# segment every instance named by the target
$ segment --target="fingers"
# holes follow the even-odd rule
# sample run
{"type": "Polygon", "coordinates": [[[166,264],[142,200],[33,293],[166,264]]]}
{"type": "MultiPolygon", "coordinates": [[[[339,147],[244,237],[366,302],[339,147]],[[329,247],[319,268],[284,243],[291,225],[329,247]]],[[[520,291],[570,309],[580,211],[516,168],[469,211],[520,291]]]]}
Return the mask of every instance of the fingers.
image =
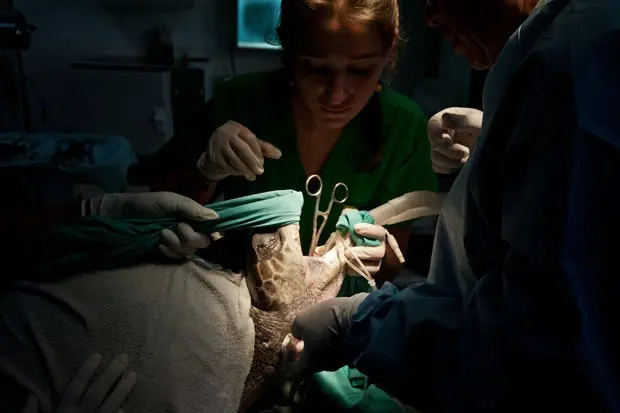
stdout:
{"type": "MultiPolygon", "coordinates": [[[[93,380],[101,362],[101,356],[97,354],[91,354],[80,367],[63,392],[57,411],[61,413],[80,411],[96,411],[100,413],[118,413],[137,380],[134,372],[124,373],[130,361],[127,355],[116,356],[106,367],[97,378],[93,380]]],[[[34,402],[39,402],[35,399],[33,403],[31,395],[28,400],[28,404],[32,407],[34,402]]],[[[25,410],[21,413],[31,413],[25,410]]]]}
{"type": "Polygon", "coordinates": [[[381,241],[384,241],[386,237],[386,232],[385,228],[379,225],[364,223],[360,223],[355,225],[354,229],[357,234],[363,237],[367,237],[381,241]]]}
{"type": "Polygon", "coordinates": [[[305,377],[320,369],[313,369],[313,367],[316,363],[316,358],[321,358],[323,357],[317,356],[313,353],[311,348],[306,349],[304,344],[304,350],[299,353],[293,366],[293,373],[299,377],[305,377]]]}
{"type": "Polygon", "coordinates": [[[287,356],[289,360],[294,361],[293,368],[294,373],[297,375],[303,376],[309,373],[313,354],[312,350],[312,346],[307,346],[302,338],[308,335],[304,329],[304,319],[298,320],[299,316],[294,319],[290,335],[292,340],[299,344],[294,350],[289,348],[287,356]]]}
{"type": "Polygon", "coordinates": [[[427,132],[432,148],[439,147],[445,145],[444,140],[449,140],[451,144],[451,136],[444,130],[441,117],[438,113],[429,119],[427,126],[427,132]]]}
{"type": "Polygon", "coordinates": [[[233,148],[234,154],[228,153],[226,155],[229,162],[239,170],[237,170],[249,180],[255,180],[257,175],[261,175],[264,171],[264,157],[272,159],[279,159],[282,155],[280,149],[269,143],[256,138],[254,134],[245,128],[239,132],[239,139],[234,139],[230,141],[233,148]],[[250,174],[246,173],[249,169],[250,174]]]}
{"type": "Polygon", "coordinates": [[[466,115],[458,113],[450,112],[444,112],[441,117],[442,125],[444,129],[460,130],[463,131],[469,127],[468,118],[466,115]]]}
{"type": "Polygon", "coordinates": [[[303,347],[300,347],[301,352],[298,362],[298,372],[309,373],[328,370],[333,371],[345,365],[346,361],[341,350],[342,339],[347,333],[351,318],[361,302],[368,295],[356,295],[352,297],[339,297],[326,300],[312,306],[305,311],[297,315],[293,321],[291,329],[291,334],[295,339],[303,341],[303,347]]]}
{"type": "Polygon", "coordinates": [[[367,271],[372,275],[376,274],[380,271],[382,264],[382,260],[377,260],[379,261],[362,261],[367,271]]]}
{"type": "Polygon", "coordinates": [[[336,323],[336,318],[334,310],[343,299],[341,296],[340,298],[332,298],[321,302],[298,314],[294,319],[291,328],[291,333],[295,339],[312,342],[317,340],[321,340],[336,332],[329,329],[336,323]]]}
{"type": "Polygon", "coordinates": [[[267,142],[257,139],[258,144],[260,145],[261,151],[264,157],[272,159],[280,159],[282,155],[281,151],[278,148],[271,144],[267,142]]]}
{"type": "Polygon", "coordinates": [[[210,179],[218,180],[230,175],[243,176],[248,180],[253,181],[264,172],[264,158],[278,159],[282,156],[279,149],[269,143],[259,140],[248,128],[234,121],[228,121],[216,130],[209,142],[208,150],[210,162],[208,166],[203,160],[200,166],[210,179]]]}
{"type": "Polygon", "coordinates": [[[159,250],[165,255],[171,258],[183,258],[195,253],[199,249],[207,248],[211,242],[210,236],[197,232],[189,225],[185,223],[179,223],[174,230],[168,229],[161,230],[159,250]]]}
{"type": "Polygon", "coordinates": [[[460,161],[469,157],[470,153],[470,149],[467,146],[456,143],[451,145],[447,148],[437,148],[432,151],[442,154],[446,158],[460,161]]]}
{"type": "Polygon", "coordinates": [[[238,137],[246,143],[250,149],[253,156],[257,160],[259,165],[261,165],[264,163],[264,159],[263,154],[260,143],[255,134],[245,127],[241,125],[238,133],[238,137]]]}
{"type": "Polygon", "coordinates": [[[291,328],[291,334],[295,339],[303,341],[307,337],[306,330],[306,325],[311,323],[311,314],[307,314],[302,312],[302,313],[296,316],[293,321],[291,328]]]}
{"type": "Polygon", "coordinates": [[[434,171],[438,173],[445,173],[445,174],[454,172],[460,169],[467,161],[469,157],[467,154],[467,156],[455,159],[455,156],[449,157],[438,151],[431,151],[431,159],[434,171]]]}
{"type": "Polygon", "coordinates": [[[39,402],[38,397],[34,394],[30,394],[27,400],[26,404],[22,410],[21,413],[39,413],[39,402]]]}
{"type": "Polygon", "coordinates": [[[477,136],[480,132],[482,125],[482,121],[483,113],[477,109],[467,108],[452,108],[445,111],[442,115],[442,119],[444,128],[458,130],[471,133],[477,136]]]}
{"type": "MultiPolygon", "coordinates": [[[[379,225],[361,223],[355,225],[355,231],[358,235],[380,241],[380,245],[375,247],[363,246],[357,246],[350,248],[347,252],[347,257],[350,261],[354,256],[360,260],[366,269],[370,274],[374,274],[378,272],[380,268],[386,252],[385,240],[387,234],[385,228],[379,225]]],[[[359,275],[350,268],[349,275],[359,275]]]]}
{"type": "Polygon", "coordinates": [[[256,141],[255,135],[244,126],[234,121],[228,121],[216,130],[209,141],[207,152],[208,154],[209,163],[203,162],[201,166],[205,173],[213,175],[212,179],[218,180],[229,175],[245,176],[249,180],[254,180],[257,171],[262,167],[263,159],[260,147],[256,141]]]}
{"type": "Polygon", "coordinates": [[[158,246],[159,251],[164,255],[169,258],[174,259],[178,259],[187,258],[187,256],[192,254],[195,252],[187,253],[178,253],[174,251],[168,247],[164,244],[160,243],[158,246]]]}
{"type": "MultiPolygon", "coordinates": [[[[375,275],[380,271],[382,264],[382,260],[361,260],[362,264],[366,270],[370,275],[375,275]]],[[[350,267],[347,267],[347,275],[352,276],[358,277],[361,275],[357,271],[350,267]]]]}
{"type": "Polygon", "coordinates": [[[89,410],[94,410],[100,406],[104,401],[109,392],[117,381],[122,377],[129,362],[128,356],[123,354],[115,357],[108,365],[101,374],[91,385],[86,392],[82,400],[82,408],[89,410]]]}
{"type": "Polygon", "coordinates": [[[207,221],[219,218],[219,214],[210,208],[206,208],[199,203],[189,198],[176,194],[170,194],[169,207],[166,215],[172,215],[177,218],[183,218],[195,221],[207,221]]]}
{"type": "MultiPolygon", "coordinates": [[[[374,262],[380,261],[384,258],[386,250],[383,244],[381,246],[373,247],[356,246],[349,249],[347,258],[351,259],[353,255],[363,262],[365,261],[374,262]]],[[[376,264],[372,265],[375,266],[376,264]]]]}
{"type": "Polygon", "coordinates": [[[433,148],[441,147],[445,147],[455,142],[461,143],[471,148],[477,137],[479,136],[482,124],[482,112],[476,109],[454,107],[442,110],[430,118],[427,127],[429,139],[433,148]]]}
{"type": "MultiPolygon", "coordinates": [[[[455,143],[445,146],[434,147],[430,154],[434,172],[441,174],[447,174],[452,173],[460,169],[469,159],[471,150],[469,145],[474,146],[476,142],[468,141],[465,144],[455,143]]],[[[471,133],[466,136],[472,137],[471,133]]]]}
{"type": "Polygon", "coordinates": [[[61,412],[79,403],[84,392],[87,386],[97,370],[101,362],[101,356],[98,354],[92,354],[84,361],[66,387],[59,405],[58,411],[61,412]]]}
{"type": "Polygon", "coordinates": [[[189,225],[185,223],[179,223],[177,226],[177,231],[179,240],[181,241],[181,245],[192,248],[196,249],[200,249],[208,247],[210,243],[210,239],[207,235],[197,232],[189,225]]]}
{"type": "Polygon", "coordinates": [[[132,371],[125,374],[117,384],[112,392],[105,400],[99,409],[99,413],[119,413],[122,411],[122,407],[135,385],[137,376],[135,372],[132,371]]]}
{"type": "MultiPolygon", "coordinates": [[[[264,158],[263,157],[262,152],[255,136],[252,134],[251,138],[247,135],[242,136],[240,135],[231,139],[231,146],[237,158],[242,162],[245,169],[249,170],[254,177],[263,173],[264,158]],[[251,144],[248,143],[249,140],[251,144]]],[[[231,158],[231,162],[236,160],[231,158]]],[[[244,172],[244,176],[248,177],[244,172]]],[[[246,131],[250,134],[252,132],[246,131]]]]}
{"type": "MultiPolygon", "coordinates": [[[[383,258],[385,257],[386,251],[385,243],[381,243],[381,245],[376,247],[358,246],[350,248],[346,253],[347,258],[354,263],[356,263],[355,256],[362,264],[368,273],[372,275],[377,273],[381,267],[383,258]]],[[[356,271],[349,267],[348,275],[359,275],[356,271]]]]}
{"type": "Polygon", "coordinates": [[[187,216],[187,218],[193,219],[197,221],[207,221],[216,219],[220,218],[217,212],[209,208],[206,208],[199,204],[195,203],[196,207],[192,207],[196,213],[192,215],[187,216]]]}
{"type": "Polygon", "coordinates": [[[252,181],[256,180],[256,175],[259,175],[263,172],[262,167],[262,163],[252,153],[250,148],[244,141],[233,146],[227,146],[222,149],[222,153],[221,155],[226,165],[228,165],[231,174],[244,176],[247,180],[252,181]]]}
{"type": "Polygon", "coordinates": [[[299,360],[300,356],[304,349],[304,341],[297,339],[289,332],[283,341],[281,351],[285,361],[288,362],[299,360]]]}
{"type": "Polygon", "coordinates": [[[194,252],[190,249],[185,249],[181,240],[176,233],[169,229],[165,229],[161,231],[160,237],[159,250],[167,256],[171,258],[182,258],[194,252]]]}

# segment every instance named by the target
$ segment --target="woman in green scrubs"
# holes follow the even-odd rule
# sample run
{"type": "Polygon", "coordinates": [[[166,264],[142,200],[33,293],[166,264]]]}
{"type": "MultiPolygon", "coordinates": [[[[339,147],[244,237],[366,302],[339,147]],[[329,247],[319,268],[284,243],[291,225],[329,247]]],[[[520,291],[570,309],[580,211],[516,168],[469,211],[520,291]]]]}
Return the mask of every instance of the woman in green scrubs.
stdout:
{"type": "MultiPolygon", "coordinates": [[[[396,0],[380,2],[370,1],[352,8],[347,2],[308,0],[283,0],[278,34],[283,50],[284,67],[280,70],[242,75],[216,85],[213,95],[197,123],[195,137],[172,138],[159,153],[162,180],[152,189],[176,191],[204,203],[221,193],[227,198],[280,189],[294,189],[304,192],[305,200],[300,229],[302,247],[307,254],[311,239],[315,198],[305,195],[305,183],[308,176],[318,173],[323,181],[322,211],[326,208],[333,188],[339,182],[345,183],[349,191],[345,207],[371,209],[405,193],[420,190],[436,191],[436,177],[432,169],[425,117],[417,104],[387,87],[382,87],[380,79],[393,68],[400,39],[398,4],[396,0]]],[[[397,273],[400,266],[393,252],[383,244],[374,250],[362,252],[360,257],[369,268],[380,269],[374,276],[379,284],[397,273]]],[[[359,277],[348,277],[341,294],[350,294],[367,288],[365,280],[359,277]]],[[[406,251],[410,225],[388,229],[401,245],[401,250],[406,251]]],[[[324,243],[334,227],[342,207],[335,204],[319,244],[324,243]]],[[[381,233],[381,228],[371,228],[363,234],[381,233]]]]}

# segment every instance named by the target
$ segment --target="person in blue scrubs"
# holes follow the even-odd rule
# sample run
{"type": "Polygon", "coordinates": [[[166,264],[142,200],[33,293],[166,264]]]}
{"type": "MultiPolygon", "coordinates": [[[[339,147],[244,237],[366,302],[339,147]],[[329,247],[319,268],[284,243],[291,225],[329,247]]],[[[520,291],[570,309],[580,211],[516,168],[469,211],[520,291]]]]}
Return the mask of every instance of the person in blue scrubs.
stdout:
{"type": "MultiPolygon", "coordinates": [[[[620,262],[616,253],[620,231],[620,196],[616,193],[620,180],[620,131],[617,120],[620,109],[620,3],[616,0],[550,0],[530,3],[517,0],[428,0],[427,23],[443,29],[457,52],[465,54],[475,68],[492,67],[484,89],[482,128],[446,200],[437,227],[429,280],[400,290],[388,283],[376,292],[326,301],[297,316],[291,332],[305,344],[299,362],[301,374],[336,369],[345,365],[357,368],[392,396],[423,412],[466,412],[559,411],[620,412],[620,335],[616,333],[620,311],[620,262]]],[[[454,128],[445,126],[446,148],[454,143],[454,128]]]]}

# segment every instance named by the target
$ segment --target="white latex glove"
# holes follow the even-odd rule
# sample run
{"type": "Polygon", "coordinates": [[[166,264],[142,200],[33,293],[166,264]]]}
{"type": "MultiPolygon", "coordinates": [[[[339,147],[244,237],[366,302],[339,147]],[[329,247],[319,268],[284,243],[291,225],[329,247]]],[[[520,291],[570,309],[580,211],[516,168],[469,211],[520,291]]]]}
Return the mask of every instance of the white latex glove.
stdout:
{"type": "Polygon", "coordinates": [[[482,112],[476,109],[469,108],[452,107],[443,110],[432,116],[428,123],[427,131],[431,144],[431,158],[434,172],[441,174],[446,174],[457,172],[467,161],[480,133],[482,124],[482,112]]]}
{"type": "MultiPolygon", "coordinates": [[[[370,275],[375,275],[380,269],[386,253],[386,232],[385,228],[379,225],[361,223],[354,226],[354,228],[356,233],[361,236],[378,240],[382,243],[377,247],[359,246],[351,247],[347,254],[347,258],[351,260],[351,255],[355,255],[360,260],[370,275]]],[[[347,275],[358,276],[360,275],[350,268],[347,268],[347,275]]],[[[355,265],[354,259],[352,261],[355,265]]]]}
{"type": "MultiPolygon", "coordinates": [[[[81,365],[62,393],[60,402],[54,413],[122,413],[122,407],[137,381],[135,372],[125,372],[130,360],[126,355],[120,355],[114,358],[102,372],[95,379],[95,374],[101,362],[101,355],[93,354],[81,365]]],[[[39,402],[36,395],[30,395],[22,413],[39,413],[39,402]]]]}
{"type": "MultiPolygon", "coordinates": [[[[205,221],[218,218],[217,212],[203,206],[191,199],[172,192],[108,194],[101,197],[95,197],[88,200],[90,208],[86,208],[86,214],[104,216],[116,219],[144,219],[177,218],[192,221],[205,221]]],[[[211,237],[207,234],[197,233],[188,223],[179,223],[174,230],[166,229],[162,231],[159,249],[162,253],[171,258],[182,258],[195,253],[199,249],[207,248],[211,242],[211,237]]]]}
{"type": "Polygon", "coordinates": [[[246,127],[234,121],[228,121],[217,129],[210,138],[208,146],[198,162],[198,167],[208,180],[217,182],[229,176],[243,176],[250,181],[254,181],[257,175],[261,175],[264,171],[264,158],[277,159],[281,158],[281,151],[270,143],[260,140],[246,127]]]}

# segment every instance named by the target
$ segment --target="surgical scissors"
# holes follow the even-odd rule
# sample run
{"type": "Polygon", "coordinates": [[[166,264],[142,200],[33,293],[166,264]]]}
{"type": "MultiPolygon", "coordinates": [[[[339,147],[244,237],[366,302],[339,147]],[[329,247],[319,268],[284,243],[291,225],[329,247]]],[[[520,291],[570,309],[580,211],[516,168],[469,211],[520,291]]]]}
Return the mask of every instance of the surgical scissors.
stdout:
{"type": "Polygon", "coordinates": [[[343,204],[348,199],[348,187],[343,182],[336,183],[332,191],[330,201],[326,210],[322,211],[319,209],[323,185],[323,181],[319,175],[314,174],[308,177],[306,181],[306,192],[308,195],[316,198],[315,205],[315,209],[313,219],[313,230],[312,239],[309,252],[309,255],[315,255],[315,251],[318,245],[319,239],[323,231],[334,203],[343,204]],[[318,188],[314,191],[311,190],[310,183],[314,180],[318,181],[318,188]],[[342,198],[338,198],[337,193],[338,188],[344,188],[344,194],[342,198]],[[319,217],[323,218],[321,224],[317,231],[318,222],[317,222],[319,217]]]}

